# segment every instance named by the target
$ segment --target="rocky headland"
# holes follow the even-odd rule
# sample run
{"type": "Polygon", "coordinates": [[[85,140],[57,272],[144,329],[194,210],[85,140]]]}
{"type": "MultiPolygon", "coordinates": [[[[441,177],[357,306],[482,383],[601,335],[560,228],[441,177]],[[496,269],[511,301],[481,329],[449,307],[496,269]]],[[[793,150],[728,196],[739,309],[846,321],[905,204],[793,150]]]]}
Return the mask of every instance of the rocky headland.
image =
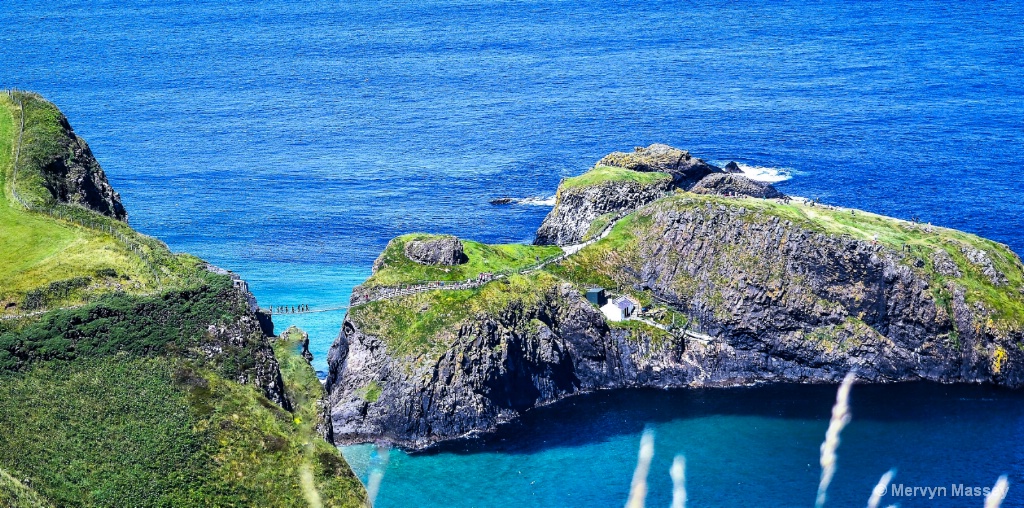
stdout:
{"type": "Polygon", "coordinates": [[[0,266],[5,268],[0,279],[0,388],[0,506],[16,500],[18,506],[310,506],[310,498],[331,506],[365,506],[365,491],[332,442],[324,390],[309,362],[304,335],[294,330],[274,338],[273,324],[240,277],[187,254],[172,253],[164,243],[136,232],[126,222],[127,214],[85,142],[75,134],[57,107],[36,94],[10,91],[0,94],[0,153],[15,155],[0,161],[0,266]]]}
{"type": "Polygon", "coordinates": [[[685,151],[662,144],[654,144],[647,147],[636,147],[632,153],[615,152],[600,159],[592,170],[577,177],[563,179],[558,188],[555,205],[538,230],[534,244],[539,245],[572,245],[588,239],[591,226],[597,223],[597,229],[611,221],[665,196],[674,191],[692,191],[697,193],[766,198],[780,198],[784,196],[769,184],[754,181],[744,176],[736,163],[731,163],[724,169],[711,165],[685,151]]]}
{"type": "Polygon", "coordinates": [[[57,203],[81,206],[120,221],[127,221],[128,216],[119,195],[109,183],[105,173],[94,156],[87,142],[76,134],[66,116],[53,105],[31,94],[25,94],[22,104],[25,122],[17,177],[20,191],[39,204],[57,203]]]}
{"type": "MultiPolygon", "coordinates": [[[[533,408],[576,394],[611,388],[726,386],[768,382],[829,383],[854,370],[863,381],[881,383],[917,380],[1024,387],[1024,267],[1009,247],[958,231],[921,225],[869,213],[788,200],[772,186],[719,170],[680,150],[656,145],[630,154],[611,154],[582,176],[561,182],[558,202],[538,232],[538,244],[574,245],[600,230],[611,229],[570,256],[536,270],[513,274],[471,290],[436,290],[353,305],[329,356],[328,386],[335,436],[340,443],[383,439],[411,449],[491,430],[533,408]],[[634,297],[644,307],[636,319],[614,322],[584,296],[590,286],[634,297]]],[[[418,270],[404,284],[432,277],[418,270]]]]}

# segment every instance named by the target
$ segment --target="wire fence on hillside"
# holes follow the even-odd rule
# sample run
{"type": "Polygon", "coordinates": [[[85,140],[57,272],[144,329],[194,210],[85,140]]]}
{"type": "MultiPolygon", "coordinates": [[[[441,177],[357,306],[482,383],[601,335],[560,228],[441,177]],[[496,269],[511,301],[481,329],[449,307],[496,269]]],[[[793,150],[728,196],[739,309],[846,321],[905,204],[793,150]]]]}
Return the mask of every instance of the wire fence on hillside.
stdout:
{"type": "Polygon", "coordinates": [[[112,225],[101,220],[84,217],[69,205],[41,205],[33,203],[23,197],[18,190],[18,181],[19,171],[22,164],[21,156],[25,129],[25,110],[23,96],[26,92],[11,89],[6,91],[8,97],[19,109],[19,128],[12,169],[11,194],[16,201],[28,211],[44,214],[66,222],[107,234],[116,240],[128,250],[136,255],[146,266],[158,285],[161,281],[160,272],[151,254],[147,251],[146,246],[131,235],[120,231],[112,225]]]}
{"type": "Polygon", "coordinates": [[[608,236],[612,228],[624,217],[633,211],[618,212],[599,233],[591,236],[579,244],[563,247],[563,252],[548,257],[524,268],[510,269],[492,273],[482,273],[475,278],[459,281],[421,281],[417,283],[397,286],[359,287],[353,293],[351,300],[351,306],[359,305],[381,300],[403,297],[434,290],[459,290],[474,289],[496,280],[503,279],[515,274],[527,274],[544,268],[549,265],[560,262],[570,257],[586,247],[608,236]]]}

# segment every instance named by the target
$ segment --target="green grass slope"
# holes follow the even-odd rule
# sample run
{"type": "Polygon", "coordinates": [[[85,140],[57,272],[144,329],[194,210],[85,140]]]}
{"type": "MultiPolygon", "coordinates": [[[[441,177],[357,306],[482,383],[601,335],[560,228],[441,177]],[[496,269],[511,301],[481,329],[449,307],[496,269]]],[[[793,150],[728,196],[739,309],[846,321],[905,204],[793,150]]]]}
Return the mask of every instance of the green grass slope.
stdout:
{"type": "Polygon", "coordinates": [[[287,395],[294,407],[293,421],[297,435],[304,437],[301,446],[304,462],[297,472],[301,476],[315,471],[316,491],[313,497],[320,500],[326,506],[357,506],[358,498],[352,496],[351,492],[362,492],[362,486],[336,448],[320,437],[320,428],[328,428],[331,424],[326,408],[326,394],[323,386],[309,362],[300,355],[304,334],[296,328],[290,328],[274,344],[274,351],[279,361],[282,374],[285,381],[287,395]]]}
{"type": "Polygon", "coordinates": [[[79,304],[99,295],[115,292],[140,293],[153,292],[161,283],[172,283],[188,274],[195,260],[189,256],[173,256],[160,241],[137,234],[125,224],[79,207],[55,205],[42,185],[39,168],[34,168],[31,162],[41,158],[40,152],[53,148],[52,133],[61,114],[54,106],[33,94],[18,93],[25,112],[25,133],[21,138],[17,185],[18,195],[30,202],[62,214],[69,220],[57,220],[46,214],[28,211],[14,199],[15,174],[14,161],[19,139],[22,109],[4,92],[0,97],[0,235],[0,317],[23,314],[49,308],[79,304]],[[139,245],[139,252],[132,251],[113,232],[139,245]],[[83,227],[72,220],[90,223],[104,229],[83,227]]]}
{"type": "Polygon", "coordinates": [[[14,159],[22,110],[3,93],[0,103],[0,283],[0,381],[0,506],[364,506],[366,493],[336,448],[326,442],[309,422],[318,409],[309,381],[316,377],[308,363],[296,364],[293,350],[271,347],[248,307],[247,296],[234,288],[230,277],[206,272],[204,263],[193,256],[171,254],[162,243],[134,232],[126,225],[82,208],[49,202],[32,176],[32,160],[47,160],[47,132],[60,115],[54,106],[31,94],[19,94],[26,106],[25,166],[19,165],[18,195],[33,201],[29,210],[14,198],[14,159]],[[267,398],[266,385],[278,373],[293,405],[289,412],[267,398]],[[288,368],[278,371],[274,350],[288,368]]]}
{"type": "Polygon", "coordinates": [[[141,358],[125,355],[121,357],[44,363],[18,375],[0,374],[0,423],[6,431],[0,434],[0,465],[28,479],[38,492],[58,506],[307,506],[311,495],[332,506],[362,506],[361,487],[337,451],[295,415],[276,406],[251,386],[240,385],[174,357],[141,358]],[[304,475],[312,480],[311,489],[304,486],[304,475]]]}
{"type": "Polygon", "coordinates": [[[25,486],[19,481],[8,474],[5,470],[0,469],[0,506],[8,508],[40,508],[52,506],[47,502],[33,490],[25,486]]]}
{"type": "Polygon", "coordinates": [[[666,173],[656,172],[642,172],[618,167],[606,166],[597,166],[578,176],[564,179],[559,186],[561,190],[598,185],[608,182],[622,182],[627,181],[647,185],[660,181],[666,181],[671,180],[671,176],[666,173]]]}
{"type": "MultiPolygon", "coordinates": [[[[240,378],[255,379],[261,335],[226,342],[207,333],[207,326],[228,327],[246,312],[246,303],[226,276],[207,274],[204,285],[168,291],[156,296],[109,295],[80,308],[52,311],[35,320],[7,326],[0,336],[0,429],[0,467],[19,478],[29,478],[34,489],[58,506],[220,506],[235,505],[306,506],[312,496],[331,506],[361,506],[364,492],[337,450],[310,428],[308,415],[317,412],[315,398],[292,396],[294,414],[269,401],[258,387],[233,381],[240,378]]],[[[306,393],[314,372],[304,360],[301,370],[288,349],[276,348],[285,366],[281,373],[287,393],[306,393]]]]}
{"type": "Polygon", "coordinates": [[[440,266],[424,265],[408,259],[404,253],[404,245],[410,241],[431,238],[438,235],[420,234],[408,234],[392,239],[378,259],[378,269],[363,285],[367,287],[392,286],[430,281],[461,281],[476,278],[480,273],[505,274],[515,272],[537,264],[538,260],[542,261],[561,254],[561,249],[556,246],[538,246],[518,244],[508,244],[490,245],[463,239],[464,252],[468,259],[466,263],[454,266],[440,266]]]}

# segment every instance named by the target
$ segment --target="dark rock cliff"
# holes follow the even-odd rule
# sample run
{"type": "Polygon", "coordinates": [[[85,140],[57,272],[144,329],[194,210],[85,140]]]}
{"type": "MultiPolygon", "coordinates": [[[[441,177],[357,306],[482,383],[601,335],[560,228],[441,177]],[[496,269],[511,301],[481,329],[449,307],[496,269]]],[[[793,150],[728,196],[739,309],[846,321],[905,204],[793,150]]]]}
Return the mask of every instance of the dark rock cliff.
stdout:
{"type": "Polygon", "coordinates": [[[577,187],[559,190],[556,199],[556,205],[546,217],[538,230],[534,244],[539,245],[566,245],[577,244],[584,240],[593,222],[604,214],[615,214],[636,209],[667,195],[671,188],[671,181],[666,179],[647,185],[631,181],[612,181],[593,186],[577,187]]]}
{"type": "Polygon", "coordinates": [[[707,175],[715,173],[723,173],[722,169],[707,163],[701,159],[692,156],[688,151],[682,150],[663,144],[653,144],[647,147],[635,147],[633,153],[614,152],[601,159],[596,165],[601,166],[610,166],[644,172],[664,172],[672,175],[674,187],[687,190],[707,175]]]}
{"type": "Polygon", "coordinates": [[[48,152],[52,155],[45,161],[37,161],[44,180],[43,184],[55,200],[62,203],[79,205],[121,221],[127,221],[127,213],[121,202],[120,196],[110,185],[103,171],[85,140],[76,135],[66,117],[60,115],[58,122],[60,131],[54,141],[60,146],[48,152]]]}
{"type": "Polygon", "coordinates": [[[467,259],[462,242],[458,238],[451,236],[440,236],[440,237],[409,241],[404,246],[404,253],[409,259],[422,264],[452,266],[465,263],[467,259]]]}
{"type": "Polygon", "coordinates": [[[777,199],[785,196],[768,183],[755,181],[739,174],[712,174],[705,177],[692,187],[691,191],[695,193],[740,196],[747,196],[766,199],[777,199]]]}
{"type": "Polygon", "coordinates": [[[216,363],[222,363],[224,358],[244,357],[245,361],[231,361],[237,366],[232,373],[236,382],[259,387],[266,397],[286,410],[292,411],[292,406],[285,393],[283,378],[268,335],[259,316],[248,307],[248,302],[255,299],[248,290],[234,286],[229,292],[230,302],[225,302],[225,307],[239,309],[233,320],[220,324],[209,324],[206,329],[206,337],[200,343],[199,347],[206,359],[216,363]]]}
{"type": "MultiPolygon", "coordinates": [[[[764,382],[836,382],[851,370],[870,383],[924,380],[1024,386],[1024,334],[1019,322],[1002,315],[955,278],[941,278],[929,269],[932,252],[912,253],[847,236],[825,233],[812,225],[765,214],[745,200],[700,199],[682,204],[674,197],[643,209],[614,249],[601,250],[601,243],[588,247],[587,266],[564,266],[565,270],[599,269],[626,290],[643,294],[686,325],[666,330],[645,323],[609,324],[575,287],[565,282],[537,285],[538,297],[530,303],[515,303],[459,321],[446,332],[447,348],[433,354],[391,355],[389,338],[366,333],[350,315],[329,355],[330,373],[327,381],[336,440],[343,443],[383,439],[411,448],[489,430],[531,408],[572,395],[605,388],[642,387],[728,386],[764,382]]],[[[972,260],[948,260],[959,272],[982,271],[993,265],[974,254],[972,260]]],[[[1009,280],[1021,283],[1021,261],[1007,251],[1004,266],[1012,266],[1009,280]]],[[[1012,288],[1007,297],[1021,300],[1020,288],[1012,288]]]]}
{"type": "Polygon", "coordinates": [[[534,245],[569,245],[581,242],[598,217],[606,214],[620,216],[656,200],[673,190],[688,190],[710,194],[748,196],[760,198],[775,198],[784,197],[771,184],[753,181],[740,174],[729,174],[742,171],[733,162],[727,171],[709,164],[685,151],[662,144],[653,144],[648,147],[636,147],[633,153],[614,152],[601,159],[595,167],[607,166],[640,172],[659,172],[669,174],[672,179],[645,185],[632,181],[611,180],[591,185],[566,188],[560,184],[554,207],[538,230],[534,245]]]}

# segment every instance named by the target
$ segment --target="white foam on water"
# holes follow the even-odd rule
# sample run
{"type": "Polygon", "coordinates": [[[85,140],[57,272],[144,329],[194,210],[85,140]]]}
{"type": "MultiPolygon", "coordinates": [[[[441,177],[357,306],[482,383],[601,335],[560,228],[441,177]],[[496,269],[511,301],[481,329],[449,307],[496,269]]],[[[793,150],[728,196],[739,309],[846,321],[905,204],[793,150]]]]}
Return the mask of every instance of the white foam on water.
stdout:
{"type": "Polygon", "coordinates": [[[532,197],[517,199],[514,202],[517,204],[529,205],[542,206],[546,206],[550,207],[555,205],[556,199],[556,195],[552,195],[548,197],[532,197]]]}
{"type": "MultiPolygon", "coordinates": [[[[737,162],[737,165],[746,177],[756,181],[771,183],[775,183],[791,179],[796,172],[791,168],[782,168],[759,166],[750,165],[737,162]]],[[[723,163],[715,163],[716,166],[723,167],[729,162],[727,161],[723,163]]]]}

